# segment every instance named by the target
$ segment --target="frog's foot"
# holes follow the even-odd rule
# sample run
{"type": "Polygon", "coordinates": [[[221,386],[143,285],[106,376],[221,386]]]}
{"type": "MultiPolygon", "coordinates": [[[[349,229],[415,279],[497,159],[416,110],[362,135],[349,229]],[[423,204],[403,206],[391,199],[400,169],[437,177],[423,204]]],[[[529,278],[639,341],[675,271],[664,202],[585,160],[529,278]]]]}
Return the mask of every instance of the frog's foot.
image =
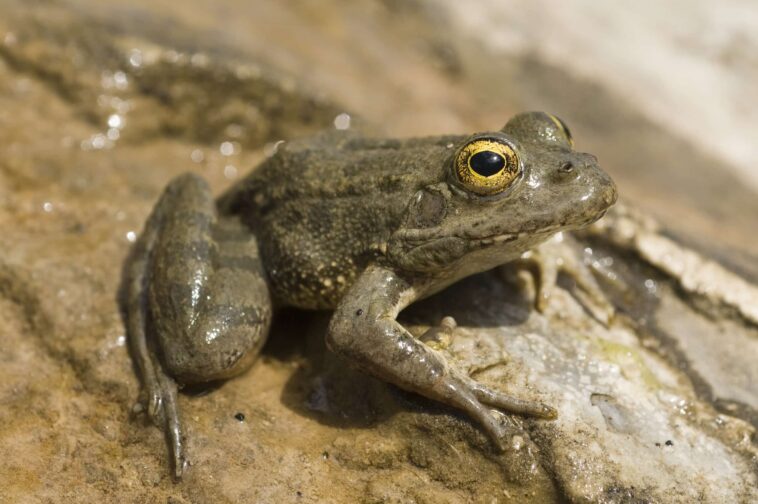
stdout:
{"type": "Polygon", "coordinates": [[[420,340],[430,347],[437,350],[447,348],[451,344],[454,330],[457,326],[457,324],[454,318],[450,316],[446,316],[441,320],[439,325],[431,327],[419,337],[420,340]]]}
{"type": "MultiPolygon", "coordinates": [[[[494,390],[456,371],[448,370],[446,376],[434,386],[432,395],[439,395],[442,401],[460,408],[467,412],[480,423],[489,436],[500,449],[504,449],[507,436],[500,418],[498,414],[493,412],[490,407],[494,408],[503,412],[548,419],[553,419],[557,417],[557,411],[553,408],[542,403],[522,400],[494,390]]],[[[446,316],[441,320],[440,324],[427,330],[419,339],[429,347],[435,350],[441,350],[446,348],[451,344],[454,330],[457,326],[454,317],[446,316]]]]}
{"type": "MultiPolygon", "coordinates": [[[[146,414],[153,423],[164,432],[169,449],[171,460],[174,470],[174,478],[178,480],[182,478],[183,473],[189,464],[184,453],[182,426],[179,418],[177,402],[178,389],[174,380],[164,373],[161,367],[157,367],[155,375],[151,378],[145,377],[144,391],[147,397],[140,398],[147,403],[146,414]]],[[[141,402],[134,406],[136,413],[144,409],[141,402]]]]}
{"type": "Polygon", "coordinates": [[[489,408],[494,408],[500,412],[516,414],[543,419],[553,420],[558,417],[557,409],[540,402],[520,399],[492,389],[456,371],[449,371],[435,386],[431,396],[438,396],[441,401],[459,408],[465,411],[481,425],[498,449],[505,450],[508,439],[506,428],[502,422],[499,414],[489,408]]]}
{"type": "Polygon", "coordinates": [[[172,460],[174,471],[174,478],[179,480],[189,464],[184,454],[184,441],[182,433],[182,425],[179,419],[179,410],[177,404],[178,389],[175,381],[165,373],[153,349],[149,348],[145,340],[144,329],[134,330],[134,337],[142,340],[133,343],[133,351],[139,367],[142,380],[142,392],[138,401],[131,410],[136,414],[145,412],[147,416],[158,428],[163,430],[169,449],[169,455],[172,460]]]}
{"type": "Polygon", "coordinates": [[[573,293],[585,307],[597,320],[606,325],[611,323],[615,315],[615,309],[609,301],[599,286],[588,266],[584,264],[579,255],[578,247],[570,237],[559,232],[556,236],[536,248],[525,253],[516,265],[532,274],[533,288],[536,309],[542,313],[546,311],[556,286],[559,273],[565,274],[575,282],[576,288],[573,293]]]}

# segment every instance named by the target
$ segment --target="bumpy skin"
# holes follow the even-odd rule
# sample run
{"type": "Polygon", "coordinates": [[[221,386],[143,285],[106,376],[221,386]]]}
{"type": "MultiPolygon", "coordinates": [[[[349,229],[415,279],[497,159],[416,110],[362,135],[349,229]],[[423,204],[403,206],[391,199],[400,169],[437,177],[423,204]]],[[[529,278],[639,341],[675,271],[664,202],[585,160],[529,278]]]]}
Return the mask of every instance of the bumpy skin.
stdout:
{"type": "MultiPolygon", "coordinates": [[[[327,337],[328,346],[360,368],[401,387],[460,408],[478,421],[498,445],[503,441],[504,430],[488,407],[552,419],[557,413],[546,405],[519,400],[482,386],[448,366],[443,357],[430,346],[414,338],[395,320],[399,312],[415,300],[431,295],[462,278],[510,262],[559,231],[580,227],[597,220],[616,199],[615,185],[597,165],[594,156],[574,151],[565,126],[548,114],[536,112],[516,116],[500,131],[486,134],[509,142],[520,158],[522,173],[503,193],[484,197],[470,191],[457,179],[454,164],[455,153],[472,138],[455,136],[402,140],[367,139],[339,132],[288,144],[214,204],[202,179],[188,174],[172,181],[157,205],[138,241],[129,270],[129,336],[145,388],[148,414],[165,429],[173,455],[176,477],[180,477],[185,463],[181,425],[176,404],[176,385],[228,378],[248,368],[267,336],[273,307],[294,306],[306,309],[335,309],[327,337]]],[[[447,332],[454,323],[448,320],[442,329],[447,332]]]]}

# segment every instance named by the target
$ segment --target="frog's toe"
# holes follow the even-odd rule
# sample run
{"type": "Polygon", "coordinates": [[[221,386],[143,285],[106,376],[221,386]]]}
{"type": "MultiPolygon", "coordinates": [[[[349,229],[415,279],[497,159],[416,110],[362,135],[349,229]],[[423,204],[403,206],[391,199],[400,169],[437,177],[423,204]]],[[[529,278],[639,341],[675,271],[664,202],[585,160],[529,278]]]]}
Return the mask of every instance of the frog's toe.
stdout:
{"type": "Polygon", "coordinates": [[[457,324],[454,318],[450,316],[446,316],[441,320],[439,325],[429,328],[419,339],[430,347],[438,350],[447,348],[451,344],[454,330],[457,326],[457,324]]]}
{"type": "Polygon", "coordinates": [[[184,470],[188,464],[184,454],[182,427],[179,416],[177,401],[178,391],[176,383],[169,376],[163,375],[159,378],[161,391],[159,402],[159,414],[156,418],[163,424],[158,426],[163,428],[169,447],[169,454],[173,464],[174,472],[174,476],[177,480],[181,478],[184,470]]]}
{"type": "Polygon", "coordinates": [[[507,426],[503,421],[502,415],[496,411],[518,414],[545,419],[555,419],[557,415],[557,410],[541,402],[522,400],[491,389],[464,375],[455,372],[451,372],[436,384],[439,396],[435,395],[447,403],[463,409],[477,422],[496,446],[503,451],[506,447],[509,439],[507,426]]]}
{"type": "Polygon", "coordinates": [[[615,314],[615,309],[606,296],[595,279],[589,266],[583,263],[577,250],[578,245],[568,236],[561,234],[533,250],[526,252],[516,264],[521,269],[530,273],[533,280],[535,308],[542,313],[546,312],[557,284],[559,273],[565,275],[574,281],[576,286],[573,292],[584,307],[599,321],[607,325],[612,321],[615,314]]]}
{"type": "Polygon", "coordinates": [[[595,318],[608,325],[612,322],[615,316],[615,308],[610,302],[587,267],[583,265],[577,265],[565,271],[565,273],[574,280],[578,291],[578,295],[595,318]]]}
{"type": "Polygon", "coordinates": [[[492,441],[500,450],[504,449],[507,436],[507,432],[506,428],[503,424],[499,415],[491,410],[477,397],[477,393],[468,380],[463,380],[463,384],[454,377],[449,376],[445,385],[453,395],[447,402],[461,408],[474,418],[492,441]]]}
{"type": "Polygon", "coordinates": [[[545,313],[548,307],[557,282],[558,272],[558,265],[551,261],[543,261],[535,260],[535,266],[538,272],[538,278],[534,280],[536,285],[535,304],[535,308],[541,313],[545,313]]]}
{"type": "Polygon", "coordinates": [[[178,389],[176,383],[167,375],[160,370],[156,370],[154,378],[146,383],[144,394],[133,408],[135,414],[145,412],[150,420],[160,429],[164,432],[169,448],[169,455],[174,468],[174,478],[180,479],[188,464],[184,454],[182,427],[179,416],[177,403],[178,389]]]}
{"type": "Polygon", "coordinates": [[[147,412],[148,416],[156,425],[160,425],[161,421],[162,413],[162,405],[163,401],[159,390],[155,389],[148,392],[147,408],[147,412]]]}
{"type": "Polygon", "coordinates": [[[557,409],[540,402],[520,399],[493,390],[480,384],[475,385],[474,392],[478,400],[505,412],[512,413],[546,419],[553,419],[557,418],[557,409]]]}

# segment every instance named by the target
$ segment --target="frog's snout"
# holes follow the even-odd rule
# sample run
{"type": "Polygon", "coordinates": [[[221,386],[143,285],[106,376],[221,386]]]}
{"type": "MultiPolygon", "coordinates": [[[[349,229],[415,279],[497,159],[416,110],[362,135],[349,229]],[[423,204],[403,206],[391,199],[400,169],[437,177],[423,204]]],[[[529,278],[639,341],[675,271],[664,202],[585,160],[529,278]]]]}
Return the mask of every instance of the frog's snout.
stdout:
{"type": "Polygon", "coordinates": [[[610,177],[606,175],[608,182],[605,192],[603,196],[607,206],[609,207],[616,203],[618,197],[618,193],[616,185],[610,177]]]}
{"type": "Polygon", "coordinates": [[[596,170],[598,180],[597,185],[601,190],[601,197],[606,209],[616,203],[618,196],[617,186],[611,177],[596,164],[595,163],[594,170],[596,170]]]}
{"type": "Polygon", "coordinates": [[[599,190],[602,203],[605,209],[611,206],[617,201],[618,195],[616,185],[609,175],[599,166],[597,157],[588,153],[580,153],[573,161],[574,165],[578,164],[582,165],[579,169],[590,175],[590,185],[599,190]]]}

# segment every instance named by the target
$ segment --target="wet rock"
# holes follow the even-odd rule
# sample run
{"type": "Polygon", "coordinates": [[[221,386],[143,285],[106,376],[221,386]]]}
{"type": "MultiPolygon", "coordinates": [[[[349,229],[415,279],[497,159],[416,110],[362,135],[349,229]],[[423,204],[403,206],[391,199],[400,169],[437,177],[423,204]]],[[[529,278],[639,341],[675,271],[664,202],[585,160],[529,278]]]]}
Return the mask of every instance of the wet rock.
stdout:
{"type": "Polygon", "coordinates": [[[393,4],[323,2],[317,12],[262,1],[257,16],[233,33],[254,45],[290,47],[290,40],[261,39],[272,19],[292,21],[300,49],[272,49],[280,65],[199,27],[214,16],[196,2],[169,16],[160,6],[91,5],[87,2],[12,2],[0,8],[0,342],[0,452],[0,487],[9,502],[547,502],[752,502],[756,496],[755,286],[751,274],[751,196],[736,186],[733,200],[710,203],[692,211],[693,220],[674,226],[691,201],[708,194],[708,184],[682,170],[718,170],[718,164],[695,153],[677,165],[679,144],[627,109],[613,109],[614,98],[580,80],[544,78],[563,74],[541,62],[499,60],[496,69],[480,48],[451,40],[445,26],[430,24],[422,5],[393,19],[393,4]],[[580,237],[584,257],[617,307],[619,317],[607,326],[594,319],[565,282],[545,314],[536,313],[524,292],[488,273],[467,280],[401,314],[417,335],[449,314],[457,323],[445,352],[456,366],[495,388],[554,405],[561,413],[554,423],[502,416],[511,433],[510,448],[500,454],[464,415],[352,371],[323,348],[324,319],[291,313],[278,322],[262,358],[249,373],[206,393],[181,395],[192,467],[182,484],[170,480],[164,439],[132,408],[140,388],[126,349],[124,328],[117,301],[123,261],[159,192],[170,178],[188,170],[204,175],[218,193],[272,150],[271,141],[332,127],[336,114],[357,108],[382,130],[421,134],[499,126],[510,111],[527,107],[540,92],[541,103],[564,104],[589,91],[620,119],[607,129],[610,119],[586,104],[573,110],[581,126],[576,137],[602,144],[610,170],[620,174],[622,193],[645,194],[657,166],[643,172],[627,170],[628,144],[648,156],[669,159],[672,194],[651,206],[673,211],[664,228],[621,212],[580,237]],[[339,11],[356,19],[366,45],[340,46],[339,11]],[[373,72],[390,52],[398,73],[373,72]],[[713,220],[732,209],[737,217],[715,229],[713,220]],[[519,75],[511,89],[492,86],[519,75]],[[537,84],[561,81],[562,91],[537,84]],[[682,229],[700,231],[693,241],[682,229]],[[430,49],[438,60],[426,66],[430,49]]]}

